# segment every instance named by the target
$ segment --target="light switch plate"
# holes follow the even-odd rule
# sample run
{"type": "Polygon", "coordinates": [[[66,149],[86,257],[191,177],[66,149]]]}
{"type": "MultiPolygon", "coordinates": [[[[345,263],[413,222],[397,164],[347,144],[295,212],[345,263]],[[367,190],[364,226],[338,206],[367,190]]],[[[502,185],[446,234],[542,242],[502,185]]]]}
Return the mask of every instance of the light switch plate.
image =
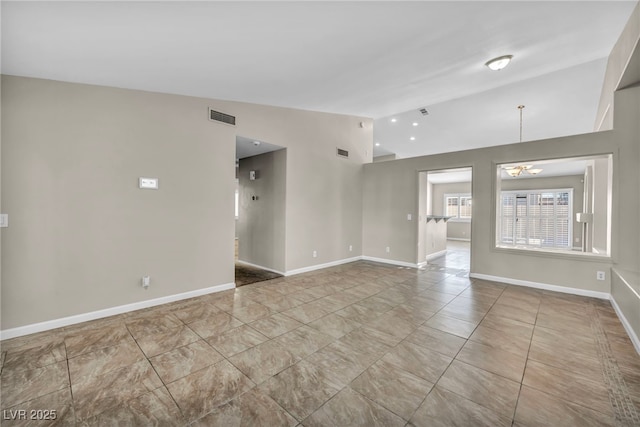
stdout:
{"type": "Polygon", "coordinates": [[[0,214],[0,228],[3,228],[8,227],[8,214],[0,214]]]}
{"type": "Polygon", "coordinates": [[[158,189],[158,179],[156,178],[152,178],[140,177],[139,180],[139,188],[142,189],[158,189]]]}

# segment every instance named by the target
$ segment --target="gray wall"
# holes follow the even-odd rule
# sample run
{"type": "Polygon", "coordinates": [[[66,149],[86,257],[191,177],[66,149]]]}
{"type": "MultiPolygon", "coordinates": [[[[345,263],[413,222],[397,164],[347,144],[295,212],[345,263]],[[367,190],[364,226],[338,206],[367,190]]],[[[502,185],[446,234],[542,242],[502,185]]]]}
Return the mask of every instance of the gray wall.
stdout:
{"type": "MultiPolygon", "coordinates": [[[[564,176],[552,177],[539,176],[527,178],[501,179],[501,191],[525,190],[540,189],[558,189],[573,188],[573,246],[582,248],[582,228],[581,224],[575,221],[576,213],[582,212],[584,195],[583,175],[564,176]]],[[[605,223],[603,230],[606,233],[607,228],[605,223]]]]}
{"type": "MultiPolygon", "coordinates": [[[[638,166],[640,162],[640,109],[640,85],[636,86],[616,93],[615,104],[614,131],[619,148],[619,164],[614,160],[614,185],[618,185],[619,190],[614,192],[614,204],[613,225],[614,231],[612,245],[617,266],[623,269],[640,272],[640,184],[640,170],[638,166]],[[616,194],[625,195],[615,200],[616,194]],[[618,235],[622,238],[614,239],[618,235]]],[[[640,76],[636,77],[640,83],[640,76]]]]}
{"type": "Polygon", "coordinates": [[[428,173],[419,173],[419,177],[418,213],[417,217],[418,223],[418,236],[422,237],[417,240],[417,258],[416,263],[418,264],[425,261],[427,252],[426,237],[426,216],[430,214],[431,206],[431,199],[432,185],[428,181],[428,173]]]}
{"type": "MultiPolygon", "coordinates": [[[[475,273],[604,292],[609,292],[609,281],[596,281],[596,270],[607,270],[612,262],[606,258],[560,257],[556,254],[532,254],[521,251],[495,249],[495,219],[496,201],[494,191],[496,175],[496,164],[554,158],[601,154],[610,151],[614,152],[614,165],[618,160],[616,153],[629,143],[623,138],[618,138],[619,133],[609,131],[582,135],[428,156],[365,165],[364,188],[364,255],[410,262],[416,258],[416,225],[405,220],[406,213],[415,209],[418,191],[416,175],[418,171],[473,167],[472,190],[474,201],[474,214],[472,222],[471,271],[475,273]],[[392,247],[392,257],[383,250],[386,246],[392,247]]],[[[637,223],[630,229],[637,233],[637,223]]]]}
{"type": "Polygon", "coordinates": [[[237,232],[239,239],[239,260],[247,262],[281,272],[285,271],[285,217],[286,159],[286,149],[276,151],[239,160],[239,215],[237,223],[237,232]],[[250,180],[249,171],[256,171],[256,180],[250,180]]]}
{"type": "Polygon", "coordinates": [[[285,267],[287,271],[361,255],[362,227],[362,163],[372,161],[372,121],[364,118],[189,97],[8,76],[2,76],[2,207],[10,216],[10,227],[2,230],[2,329],[7,329],[233,282],[234,229],[235,147],[236,134],[274,143],[287,148],[285,267]],[[207,120],[207,107],[237,116],[237,128],[207,120]],[[139,176],[159,177],[160,189],[156,191],[137,189],[139,176]],[[140,277],[151,275],[151,287],[145,291],[140,287],[140,277]],[[350,151],[349,160],[335,156],[336,146],[350,151]],[[312,250],[318,250],[318,258],[312,258],[312,250]]]}
{"type": "Polygon", "coordinates": [[[2,325],[4,329],[217,285],[233,282],[233,253],[234,129],[227,126],[216,126],[206,120],[207,102],[198,99],[108,88],[3,76],[2,91],[2,151],[2,206],[11,217],[10,227],[2,230],[2,325]],[[139,190],[138,177],[159,177],[159,190],[139,190]],[[139,285],[142,275],[151,275],[151,287],[146,291],[139,285]]]}
{"type": "Polygon", "coordinates": [[[609,130],[613,128],[614,124],[614,92],[636,82],[638,77],[629,74],[637,74],[640,72],[636,67],[640,60],[638,49],[638,40],[640,36],[640,2],[638,2],[620,37],[609,55],[600,99],[594,124],[594,130],[609,130]],[[635,64],[631,68],[629,64],[635,64]]]}
{"type": "MultiPolygon", "coordinates": [[[[459,183],[437,184],[433,184],[433,198],[432,203],[434,215],[445,215],[444,194],[459,193],[471,193],[471,182],[464,183],[459,183]]],[[[471,221],[459,221],[451,220],[447,222],[447,230],[446,237],[448,238],[469,240],[471,237],[471,221]]]]}
{"type": "Polygon", "coordinates": [[[606,253],[608,244],[607,239],[607,234],[608,212],[606,208],[608,205],[609,191],[608,187],[609,177],[608,159],[595,159],[593,166],[593,226],[591,230],[592,236],[593,249],[599,253],[606,253]]]}

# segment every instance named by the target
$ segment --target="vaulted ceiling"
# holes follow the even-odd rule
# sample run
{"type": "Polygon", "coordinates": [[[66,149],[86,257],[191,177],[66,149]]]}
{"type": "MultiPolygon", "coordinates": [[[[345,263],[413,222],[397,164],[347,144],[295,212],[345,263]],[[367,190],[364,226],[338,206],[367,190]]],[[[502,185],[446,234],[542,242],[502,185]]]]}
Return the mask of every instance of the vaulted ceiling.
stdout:
{"type": "Polygon", "coordinates": [[[525,104],[523,139],[527,140],[592,131],[607,57],[637,3],[633,1],[584,1],[566,2],[542,1],[307,2],[86,2],[2,2],[2,72],[7,74],[257,103],[374,118],[375,155],[394,153],[401,157],[516,142],[519,138],[518,104],[525,104]],[[511,65],[498,73],[483,66],[488,59],[505,54],[515,55],[511,65]],[[424,117],[416,110],[425,106],[430,114],[424,117]]]}

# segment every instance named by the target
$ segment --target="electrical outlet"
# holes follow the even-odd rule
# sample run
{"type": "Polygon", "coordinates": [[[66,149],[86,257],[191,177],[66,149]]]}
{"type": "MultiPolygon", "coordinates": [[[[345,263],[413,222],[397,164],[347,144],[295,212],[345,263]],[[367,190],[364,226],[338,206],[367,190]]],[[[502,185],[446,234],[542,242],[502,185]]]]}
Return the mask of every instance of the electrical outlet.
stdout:
{"type": "Polygon", "coordinates": [[[150,285],[150,276],[143,276],[142,279],[142,285],[146,290],[150,285]]]}
{"type": "Polygon", "coordinates": [[[315,259],[317,256],[317,251],[314,250],[312,253],[312,255],[315,259]]]}
{"type": "Polygon", "coordinates": [[[604,271],[597,271],[596,278],[600,281],[604,281],[606,276],[604,271]]]}
{"type": "Polygon", "coordinates": [[[352,252],[353,250],[353,246],[351,245],[349,245],[349,251],[352,252]]]}
{"type": "Polygon", "coordinates": [[[412,214],[407,214],[407,220],[410,221],[412,220],[412,214]]]}
{"type": "Polygon", "coordinates": [[[390,247],[387,246],[386,249],[386,253],[390,253],[390,247]]]}

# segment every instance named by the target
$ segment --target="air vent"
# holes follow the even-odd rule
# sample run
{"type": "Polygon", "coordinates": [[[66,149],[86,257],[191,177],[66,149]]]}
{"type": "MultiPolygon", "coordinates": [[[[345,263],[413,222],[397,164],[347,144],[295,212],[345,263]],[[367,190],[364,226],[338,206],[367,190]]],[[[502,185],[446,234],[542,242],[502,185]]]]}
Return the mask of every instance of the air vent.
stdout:
{"type": "Polygon", "coordinates": [[[236,125],[236,117],[231,115],[216,111],[209,108],[209,120],[214,121],[215,121],[227,124],[234,126],[236,125]]]}
{"type": "Polygon", "coordinates": [[[337,156],[344,157],[344,158],[348,158],[349,157],[349,153],[348,151],[343,149],[337,148],[337,156]]]}
{"type": "Polygon", "coordinates": [[[429,114],[429,113],[427,109],[426,108],[422,108],[418,110],[420,111],[419,112],[424,116],[430,115],[429,114]]]}

